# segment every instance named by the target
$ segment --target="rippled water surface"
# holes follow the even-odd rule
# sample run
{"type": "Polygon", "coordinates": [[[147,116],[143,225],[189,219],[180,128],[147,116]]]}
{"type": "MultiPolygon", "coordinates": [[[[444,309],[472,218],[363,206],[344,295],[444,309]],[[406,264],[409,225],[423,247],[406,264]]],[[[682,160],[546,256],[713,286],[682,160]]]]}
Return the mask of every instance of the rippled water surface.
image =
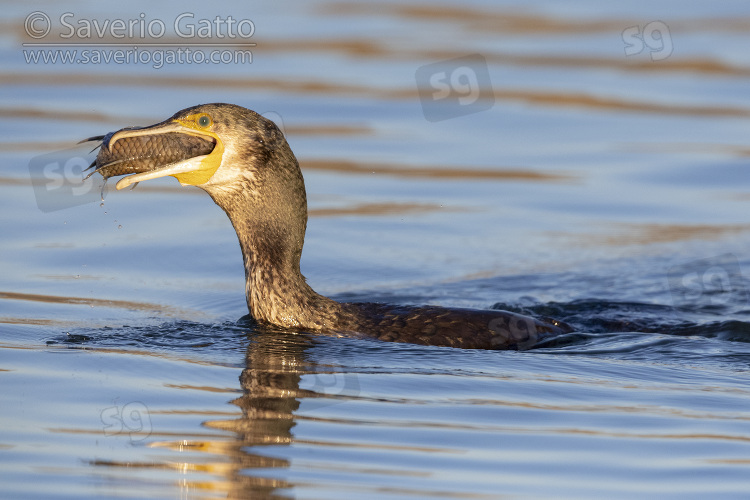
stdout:
{"type": "Polygon", "coordinates": [[[551,498],[746,498],[750,487],[750,390],[749,221],[750,54],[750,8],[745,1],[694,5],[680,2],[492,2],[432,3],[296,2],[285,6],[189,3],[171,9],[143,1],[117,6],[75,1],[60,7],[52,3],[4,5],[1,34],[0,161],[0,498],[551,498]],[[474,351],[292,333],[257,324],[247,315],[241,254],[231,224],[206,194],[170,179],[145,182],[130,192],[79,184],[81,165],[65,160],[92,157],[75,142],[127,126],[153,124],[192,104],[233,102],[266,114],[283,128],[305,175],[310,212],[302,269],[316,291],[344,300],[505,309],[566,320],[577,331],[521,352],[474,351]],[[251,64],[27,63],[28,54],[57,49],[28,43],[95,43],[67,50],[163,50],[190,43],[231,43],[221,50],[245,50],[238,43],[253,43],[251,64]],[[103,36],[62,38],[64,12],[75,27],[87,20],[162,20],[169,32],[157,40],[103,36]],[[191,20],[226,18],[253,20],[256,32],[248,39],[181,39],[170,28],[183,12],[191,20]],[[45,19],[28,20],[35,10],[49,17],[52,30],[39,38],[45,19]]]}

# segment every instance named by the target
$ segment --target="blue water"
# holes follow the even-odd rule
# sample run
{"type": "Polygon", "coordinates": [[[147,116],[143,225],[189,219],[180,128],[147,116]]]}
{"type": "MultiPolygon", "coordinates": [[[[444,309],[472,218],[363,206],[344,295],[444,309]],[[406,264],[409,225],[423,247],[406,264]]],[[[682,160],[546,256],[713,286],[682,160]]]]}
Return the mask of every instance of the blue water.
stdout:
{"type": "MultiPolygon", "coordinates": [[[[742,2],[695,5],[663,1],[622,3],[479,2],[387,4],[300,2],[284,6],[183,4],[176,10],[144,2],[114,7],[79,1],[59,9],[46,5],[7,6],[3,19],[0,163],[0,498],[321,498],[745,498],[750,487],[750,367],[748,159],[748,6],[742,2]],[[127,126],[153,124],[190,105],[213,101],[233,102],[266,114],[283,128],[305,175],[310,213],[301,270],[316,291],[344,300],[506,309],[564,320],[577,330],[522,352],[475,351],[299,334],[256,324],[247,314],[240,249],[226,215],[202,192],[163,178],[120,193],[97,184],[76,192],[80,166],[44,171],[46,164],[91,156],[75,142],[127,126]],[[63,11],[78,19],[163,19],[167,26],[184,11],[198,19],[230,16],[254,21],[252,64],[26,64],[23,43],[58,42],[63,11]],[[55,24],[42,40],[25,35],[23,21],[38,9],[55,24]],[[435,100],[433,92],[455,75],[451,96],[435,100]],[[474,89],[479,100],[460,103],[474,89]],[[626,52],[642,40],[641,53],[626,52]]],[[[158,43],[185,42],[172,34],[158,43]]]]}

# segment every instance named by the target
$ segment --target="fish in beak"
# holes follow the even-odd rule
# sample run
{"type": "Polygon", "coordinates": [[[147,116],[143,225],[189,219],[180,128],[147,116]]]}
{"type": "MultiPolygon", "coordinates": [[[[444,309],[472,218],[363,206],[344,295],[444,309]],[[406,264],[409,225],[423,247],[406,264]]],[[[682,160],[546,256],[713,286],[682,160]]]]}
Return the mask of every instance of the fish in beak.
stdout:
{"type": "Polygon", "coordinates": [[[89,168],[95,167],[94,173],[99,173],[106,179],[116,176],[127,175],[115,184],[118,190],[145,180],[169,176],[175,177],[184,185],[199,185],[208,181],[221,164],[224,148],[222,141],[211,129],[212,118],[203,112],[171,119],[148,127],[130,127],[102,136],[92,137],[80,142],[101,141],[100,149],[96,159],[89,168]]]}

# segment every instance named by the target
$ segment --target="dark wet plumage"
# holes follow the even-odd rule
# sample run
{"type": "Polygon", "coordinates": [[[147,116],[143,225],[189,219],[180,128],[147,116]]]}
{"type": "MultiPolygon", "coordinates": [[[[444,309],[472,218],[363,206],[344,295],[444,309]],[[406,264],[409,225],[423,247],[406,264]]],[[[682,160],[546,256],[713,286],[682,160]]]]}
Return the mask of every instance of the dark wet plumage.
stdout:
{"type": "MultiPolygon", "coordinates": [[[[506,311],[445,308],[434,306],[417,307],[369,303],[340,303],[316,293],[307,283],[300,271],[300,262],[307,220],[307,207],[304,181],[297,161],[282,133],[275,124],[250,110],[231,104],[206,104],[182,110],[165,122],[137,130],[139,137],[129,137],[130,131],[123,129],[114,145],[102,159],[103,176],[121,175],[120,167],[137,172],[144,168],[156,169],[168,163],[205,153],[207,146],[190,138],[170,137],[178,123],[189,133],[204,133],[220,142],[211,156],[220,161],[220,167],[199,184],[227,214],[237,234],[244,259],[248,308],[256,320],[303,331],[316,331],[339,335],[370,337],[388,341],[479,349],[526,349],[547,338],[571,331],[570,327],[554,320],[540,320],[506,311]]],[[[175,175],[184,185],[194,183],[175,175]]]]}

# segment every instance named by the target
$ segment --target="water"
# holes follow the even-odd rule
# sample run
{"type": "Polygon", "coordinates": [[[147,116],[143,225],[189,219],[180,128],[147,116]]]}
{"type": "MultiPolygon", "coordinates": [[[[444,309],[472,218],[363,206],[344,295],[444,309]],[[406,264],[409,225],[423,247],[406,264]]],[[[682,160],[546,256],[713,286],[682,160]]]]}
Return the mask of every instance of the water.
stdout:
{"type": "MultiPolygon", "coordinates": [[[[696,5],[663,1],[622,3],[478,2],[433,4],[296,3],[285,7],[183,3],[177,11],[144,2],[103,9],[97,4],[5,6],[0,53],[2,63],[0,195],[2,227],[0,289],[0,498],[496,498],[500,497],[621,498],[745,498],[750,487],[749,286],[748,159],[748,6],[742,2],[696,5]],[[81,165],[44,172],[51,161],[86,155],[74,142],[126,126],[153,124],[192,104],[228,101],[260,111],[282,125],[303,168],[311,207],[302,270],[316,290],[339,299],[506,309],[567,320],[577,331],[523,352],[472,351],[296,334],[255,324],[246,314],[241,255],[230,223],[206,195],[167,179],[145,182],[132,191],[73,190],[81,165]],[[193,20],[230,15],[255,22],[252,64],[26,64],[24,21],[36,9],[49,15],[55,28],[42,41],[59,42],[60,14],[77,27],[83,19],[162,19],[168,27],[182,12],[194,13],[193,20]],[[454,85],[450,100],[434,101],[441,82],[454,85]]],[[[172,33],[157,42],[184,42],[172,33]]]]}

